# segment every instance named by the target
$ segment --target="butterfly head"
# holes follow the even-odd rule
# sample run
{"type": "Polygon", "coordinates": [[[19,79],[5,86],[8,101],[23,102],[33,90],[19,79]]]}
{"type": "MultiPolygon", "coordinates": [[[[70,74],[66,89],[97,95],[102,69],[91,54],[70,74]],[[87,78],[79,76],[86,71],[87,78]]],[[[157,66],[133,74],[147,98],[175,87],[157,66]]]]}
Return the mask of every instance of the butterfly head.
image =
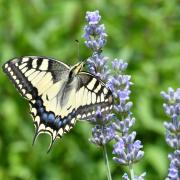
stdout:
{"type": "Polygon", "coordinates": [[[85,63],[86,62],[80,62],[76,64],[71,68],[70,72],[74,75],[76,75],[80,72],[81,72],[85,63]]]}

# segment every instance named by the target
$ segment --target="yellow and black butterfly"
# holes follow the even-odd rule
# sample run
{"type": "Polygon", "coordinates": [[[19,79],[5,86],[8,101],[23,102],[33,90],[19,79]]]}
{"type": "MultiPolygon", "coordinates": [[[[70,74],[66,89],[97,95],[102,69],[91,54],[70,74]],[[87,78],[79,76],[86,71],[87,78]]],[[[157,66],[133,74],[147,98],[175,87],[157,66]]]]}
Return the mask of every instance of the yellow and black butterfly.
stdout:
{"type": "Polygon", "coordinates": [[[88,119],[92,118],[95,114],[96,108],[100,106],[102,112],[107,112],[112,108],[113,98],[111,91],[106,87],[104,83],[95,76],[87,72],[83,72],[82,70],[84,62],[79,63],[70,68],[69,66],[57,60],[45,57],[33,56],[23,56],[25,57],[15,58],[10,60],[3,65],[3,70],[13,82],[21,95],[29,101],[31,112],[36,130],[33,142],[40,133],[49,133],[51,136],[51,142],[49,147],[49,151],[52,145],[56,138],[61,137],[63,134],[68,132],[74,125],[77,119],[88,119]]]}

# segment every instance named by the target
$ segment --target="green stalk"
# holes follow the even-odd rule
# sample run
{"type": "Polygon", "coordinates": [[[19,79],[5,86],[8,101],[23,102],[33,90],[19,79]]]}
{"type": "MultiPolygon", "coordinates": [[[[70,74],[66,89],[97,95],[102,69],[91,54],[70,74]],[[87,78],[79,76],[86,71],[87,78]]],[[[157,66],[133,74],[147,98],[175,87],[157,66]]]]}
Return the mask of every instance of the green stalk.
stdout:
{"type": "Polygon", "coordinates": [[[131,180],[134,180],[134,171],[132,165],[129,165],[130,177],[131,180]]]}
{"type": "Polygon", "coordinates": [[[112,180],[111,174],[110,170],[108,157],[106,147],[106,145],[101,146],[103,147],[103,151],[105,163],[107,172],[107,176],[108,180],[112,180]]]}

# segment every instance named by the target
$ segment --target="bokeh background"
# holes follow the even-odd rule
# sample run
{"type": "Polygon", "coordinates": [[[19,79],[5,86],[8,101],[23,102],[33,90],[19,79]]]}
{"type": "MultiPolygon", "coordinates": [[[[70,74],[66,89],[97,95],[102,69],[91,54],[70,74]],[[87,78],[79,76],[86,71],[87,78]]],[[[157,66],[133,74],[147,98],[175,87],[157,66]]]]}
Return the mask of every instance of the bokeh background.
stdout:
{"type": "MultiPolygon", "coordinates": [[[[40,55],[52,57],[59,59],[71,65],[75,64],[78,60],[76,38],[80,43],[80,58],[85,59],[91,55],[91,51],[85,46],[82,36],[85,23],[85,11],[99,10],[102,17],[101,22],[105,24],[108,36],[108,40],[103,52],[111,60],[115,58],[124,58],[129,64],[127,73],[131,75],[134,84],[132,88],[133,113],[137,120],[134,128],[137,132],[137,138],[141,140],[144,146],[145,155],[143,159],[134,166],[137,175],[146,170],[147,174],[146,179],[164,179],[167,174],[169,162],[167,156],[171,150],[165,142],[163,121],[169,119],[164,115],[162,105],[163,101],[160,95],[160,90],[166,90],[170,85],[174,88],[180,87],[180,9],[178,1],[174,0],[167,1],[161,0],[146,1],[120,0],[103,1],[99,0],[86,1],[80,0],[75,1],[45,0],[0,0],[0,63],[1,65],[11,58],[26,55],[40,55]]],[[[27,101],[20,97],[20,96],[1,69],[0,72],[0,179],[5,180],[17,179],[20,180],[69,180],[73,179],[84,180],[102,180],[106,179],[106,171],[102,155],[102,150],[94,145],[89,143],[88,139],[91,134],[91,124],[79,122],[70,133],[64,136],[62,140],[58,140],[49,154],[46,153],[50,138],[46,135],[41,135],[34,146],[32,148],[32,140],[34,133],[34,129],[27,101]]],[[[121,177],[126,168],[119,165],[112,161],[112,142],[108,147],[108,153],[113,180],[121,179],[121,177]]]]}

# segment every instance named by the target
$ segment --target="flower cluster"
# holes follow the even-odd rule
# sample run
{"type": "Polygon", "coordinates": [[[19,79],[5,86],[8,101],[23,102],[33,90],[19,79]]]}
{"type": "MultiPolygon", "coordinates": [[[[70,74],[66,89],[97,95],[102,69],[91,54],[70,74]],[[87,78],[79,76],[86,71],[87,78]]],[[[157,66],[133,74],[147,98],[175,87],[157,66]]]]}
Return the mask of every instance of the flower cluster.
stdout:
{"type": "MultiPolygon", "coordinates": [[[[130,128],[135,124],[135,119],[130,111],[133,104],[130,100],[129,102],[130,97],[129,97],[131,93],[130,88],[132,84],[131,80],[131,76],[127,75],[124,74],[128,64],[122,60],[115,59],[112,63],[111,77],[110,77],[107,85],[111,90],[113,93],[116,102],[114,106],[115,114],[116,116],[114,117],[115,121],[114,126],[116,130],[116,134],[115,137],[116,143],[114,146],[113,154],[116,156],[112,159],[120,164],[128,166],[131,168],[133,164],[137,162],[143,157],[144,153],[141,149],[143,147],[140,140],[135,140],[136,135],[136,131],[130,132],[130,128]]],[[[144,173],[140,176],[132,175],[140,179],[141,176],[142,180],[145,175],[145,173],[144,173]]],[[[128,178],[128,174],[125,174],[124,177],[128,178]]]]}
{"type": "Polygon", "coordinates": [[[99,11],[95,11],[93,12],[86,12],[86,17],[85,17],[88,24],[88,25],[85,26],[84,29],[85,32],[84,37],[86,39],[85,43],[87,47],[88,47],[94,51],[99,51],[106,43],[106,38],[107,34],[105,32],[105,28],[104,24],[100,24],[99,26],[99,22],[101,18],[100,14],[99,16],[99,11]]]}
{"type": "Polygon", "coordinates": [[[83,36],[86,40],[85,41],[86,46],[92,50],[93,52],[91,57],[87,60],[88,64],[89,71],[93,74],[94,74],[101,79],[105,81],[107,80],[108,76],[108,70],[109,72],[107,65],[108,58],[103,56],[102,53],[102,49],[106,43],[107,39],[106,41],[107,34],[105,32],[105,28],[104,24],[100,24],[101,15],[100,17],[99,12],[100,11],[96,11],[92,12],[87,12],[86,15],[86,20],[88,24],[88,25],[85,26],[84,29],[85,32],[83,36]]]}
{"type": "Polygon", "coordinates": [[[171,121],[169,122],[164,122],[164,125],[166,129],[166,140],[167,144],[175,150],[171,155],[170,153],[168,157],[170,161],[170,164],[168,176],[168,177],[172,179],[180,179],[180,173],[179,175],[180,167],[180,88],[178,88],[175,92],[171,87],[168,89],[168,93],[164,92],[165,91],[161,92],[162,97],[164,98],[165,102],[163,105],[165,113],[170,117],[171,121]]]}
{"type": "MultiPolygon", "coordinates": [[[[132,164],[138,161],[143,157],[144,153],[142,150],[142,146],[141,141],[135,140],[136,132],[130,133],[130,128],[135,124],[135,119],[132,115],[130,110],[133,104],[129,101],[129,97],[131,92],[130,87],[132,84],[130,80],[132,76],[124,75],[124,72],[129,65],[122,60],[116,59],[112,61],[110,69],[107,62],[109,58],[102,56],[102,49],[106,42],[106,37],[105,28],[103,24],[99,24],[101,17],[98,11],[92,12],[86,12],[86,18],[88,25],[86,25],[84,29],[85,33],[83,37],[86,39],[85,43],[87,47],[93,51],[92,56],[88,59],[89,71],[94,74],[105,82],[107,82],[107,87],[112,91],[115,102],[114,107],[114,114],[110,114],[105,117],[103,117],[100,110],[97,109],[96,116],[92,122],[96,124],[92,131],[92,135],[91,142],[92,142],[98,145],[102,145],[107,144],[110,140],[115,139],[116,143],[114,146],[113,154],[117,155],[113,159],[120,164],[131,166],[130,173],[131,171],[131,178],[133,177],[144,179],[145,173],[138,177],[132,173],[132,164]],[[112,123],[112,118],[116,122],[112,123]]],[[[127,174],[123,176],[128,178],[127,174]]]]}
{"type": "Polygon", "coordinates": [[[107,81],[109,74],[109,69],[107,64],[108,58],[103,56],[101,53],[102,52],[97,52],[95,50],[90,58],[88,58],[87,63],[88,61],[88,66],[89,72],[90,72],[98,77],[105,82],[107,81]]]}
{"type": "MultiPolygon", "coordinates": [[[[106,42],[107,33],[106,35],[105,30],[104,24],[100,24],[101,15],[100,17],[99,12],[100,11],[96,11],[92,12],[87,12],[86,15],[86,20],[88,24],[89,25],[86,25],[84,29],[85,33],[83,36],[85,38],[85,42],[86,46],[92,50],[92,56],[87,60],[88,64],[89,72],[90,72],[106,82],[109,76],[107,62],[108,58],[103,56],[101,48],[102,49],[106,42]]],[[[90,122],[94,124],[95,124],[95,126],[92,130],[92,138],[90,138],[90,141],[95,144],[99,146],[102,146],[106,144],[113,139],[115,134],[113,126],[110,123],[110,115],[105,116],[101,113],[101,109],[99,107],[96,112],[95,118],[91,119],[90,122]]]]}
{"type": "Polygon", "coordinates": [[[177,180],[175,179],[180,179],[180,173],[179,175],[180,171],[180,150],[176,150],[175,152],[174,150],[174,153],[168,155],[168,157],[170,161],[170,165],[169,169],[168,176],[169,177],[172,179],[177,180]]]}
{"type": "Polygon", "coordinates": [[[114,99],[115,97],[118,101],[115,105],[114,107],[117,112],[129,112],[130,109],[132,105],[132,102],[127,102],[128,99],[129,101],[129,96],[131,92],[130,90],[130,86],[133,84],[130,82],[131,76],[127,75],[123,75],[123,74],[126,69],[128,64],[122,60],[120,60],[116,59],[112,61],[112,65],[111,76],[108,81],[107,85],[113,93],[114,99]]]}

